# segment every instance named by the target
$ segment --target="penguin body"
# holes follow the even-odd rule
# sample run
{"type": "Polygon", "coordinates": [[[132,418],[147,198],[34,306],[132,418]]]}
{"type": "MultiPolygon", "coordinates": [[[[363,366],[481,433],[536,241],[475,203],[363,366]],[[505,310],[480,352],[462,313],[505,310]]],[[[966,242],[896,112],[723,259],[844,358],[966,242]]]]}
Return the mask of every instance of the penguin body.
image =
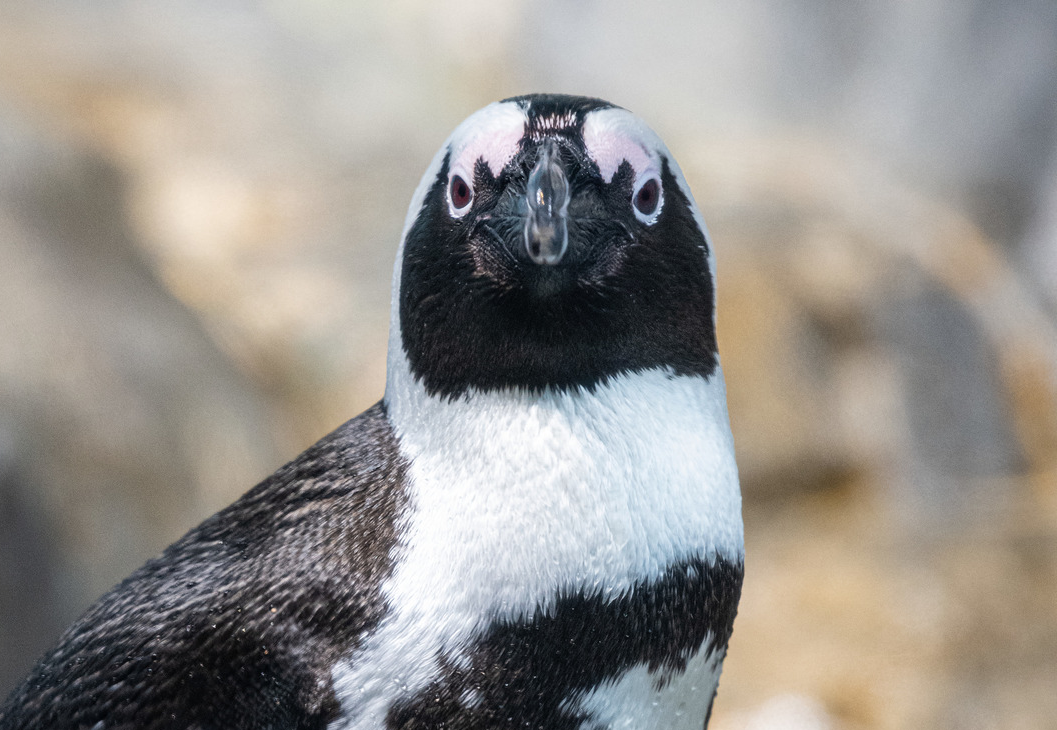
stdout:
{"type": "Polygon", "coordinates": [[[743,554],[740,494],[714,333],[713,265],[706,230],[678,168],[659,139],[631,113],[593,98],[535,95],[492,104],[462,123],[435,157],[412,200],[395,269],[386,392],[383,401],[328,436],[227,509],[206,521],[108,594],[71,628],[0,711],[0,728],[437,728],[698,728],[707,723],[740,594],[743,554]]]}

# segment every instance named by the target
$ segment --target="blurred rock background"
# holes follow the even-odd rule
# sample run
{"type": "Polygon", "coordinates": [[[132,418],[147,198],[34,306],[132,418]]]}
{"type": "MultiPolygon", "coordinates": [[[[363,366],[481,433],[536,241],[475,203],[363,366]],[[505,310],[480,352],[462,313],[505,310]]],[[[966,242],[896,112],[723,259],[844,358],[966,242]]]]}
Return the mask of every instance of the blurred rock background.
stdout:
{"type": "Polygon", "coordinates": [[[8,690],[42,650],[100,593],[185,531],[382,394],[391,264],[410,194],[436,148],[460,119],[491,100],[540,89],[602,96],[638,112],[658,130],[683,166],[712,230],[719,266],[720,338],[745,494],[748,580],[712,725],[718,729],[1057,728],[1057,6],[1050,0],[881,0],[866,6],[829,0],[666,3],[467,0],[457,4],[315,0],[41,0],[0,4],[0,694],[8,690]]]}

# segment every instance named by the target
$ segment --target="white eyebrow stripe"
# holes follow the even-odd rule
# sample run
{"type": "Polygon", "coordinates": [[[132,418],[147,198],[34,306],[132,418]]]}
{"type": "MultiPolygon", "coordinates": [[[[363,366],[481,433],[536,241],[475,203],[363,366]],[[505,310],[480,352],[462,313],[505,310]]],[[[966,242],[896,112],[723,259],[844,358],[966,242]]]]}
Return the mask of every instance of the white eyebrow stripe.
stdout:
{"type": "Polygon", "coordinates": [[[637,117],[626,110],[618,108],[607,108],[589,112],[585,117],[583,127],[583,140],[588,153],[598,166],[601,176],[607,183],[611,182],[617,170],[626,159],[639,179],[647,170],[660,174],[660,164],[658,152],[666,148],[654,132],[637,117]]]}
{"type": "Polygon", "coordinates": [[[483,160],[494,176],[498,176],[518,151],[519,143],[525,134],[527,115],[520,105],[514,102],[497,102],[485,107],[469,117],[454,131],[450,139],[451,156],[449,169],[471,179],[477,160],[483,160]]]}

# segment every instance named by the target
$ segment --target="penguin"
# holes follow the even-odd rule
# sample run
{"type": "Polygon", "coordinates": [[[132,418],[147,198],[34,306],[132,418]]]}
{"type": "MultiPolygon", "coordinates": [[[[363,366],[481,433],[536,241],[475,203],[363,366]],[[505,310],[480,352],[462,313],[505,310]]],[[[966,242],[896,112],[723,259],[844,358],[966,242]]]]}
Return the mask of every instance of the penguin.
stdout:
{"type": "Polygon", "coordinates": [[[343,425],[152,559],[90,607],[8,697],[0,712],[2,730],[338,730],[692,728],[707,726],[740,595],[745,563],[740,491],[715,332],[714,258],[708,232],[679,167],[657,135],[631,112],[596,98],[540,94],[510,98],[482,108],[457,127],[434,158],[412,198],[394,270],[386,385],[383,400],[343,425]]]}

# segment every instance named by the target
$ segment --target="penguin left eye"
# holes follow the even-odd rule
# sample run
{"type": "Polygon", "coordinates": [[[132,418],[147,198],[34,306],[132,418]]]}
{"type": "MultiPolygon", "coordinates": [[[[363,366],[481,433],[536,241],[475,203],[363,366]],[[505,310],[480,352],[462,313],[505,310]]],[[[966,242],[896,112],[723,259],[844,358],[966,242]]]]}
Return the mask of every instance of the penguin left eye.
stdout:
{"type": "Polygon", "coordinates": [[[661,187],[660,180],[656,177],[651,176],[642,181],[637,187],[632,197],[633,206],[636,217],[644,223],[651,225],[656,221],[661,202],[661,187]]]}

